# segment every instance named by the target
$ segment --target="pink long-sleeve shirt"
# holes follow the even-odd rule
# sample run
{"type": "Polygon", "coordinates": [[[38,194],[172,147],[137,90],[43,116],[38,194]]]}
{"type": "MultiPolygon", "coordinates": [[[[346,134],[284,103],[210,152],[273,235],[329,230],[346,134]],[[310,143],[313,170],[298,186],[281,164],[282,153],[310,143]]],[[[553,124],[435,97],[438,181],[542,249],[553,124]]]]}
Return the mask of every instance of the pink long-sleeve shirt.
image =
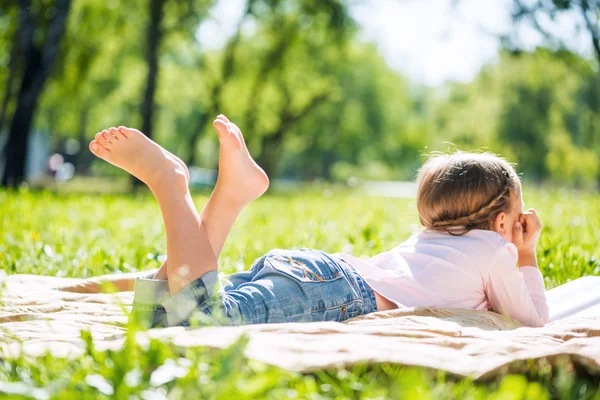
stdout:
{"type": "Polygon", "coordinates": [[[415,235],[390,251],[382,253],[366,261],[344,254],[337,255],[344,261],[352,266],[376,292],[395,303],[400,307],[431,306],[491,310],[509,316],[527,326],[542,326],[549,321],[549,309],[546,301],[543,277],[537,267],[527,266],[517,267],[518,252],[516,246],[493,231],[473,230],[464,235],[457,236],[435,231],[425,231],[415,235]]]}

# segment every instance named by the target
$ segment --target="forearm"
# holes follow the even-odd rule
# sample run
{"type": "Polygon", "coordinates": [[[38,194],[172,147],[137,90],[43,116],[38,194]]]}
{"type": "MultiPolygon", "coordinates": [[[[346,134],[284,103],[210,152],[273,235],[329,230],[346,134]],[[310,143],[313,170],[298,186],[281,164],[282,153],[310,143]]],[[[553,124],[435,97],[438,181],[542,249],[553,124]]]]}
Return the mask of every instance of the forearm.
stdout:
{"type": "Polygon", "coordinates": [[[538,268],[537,256],[536,255],[535,250],[531,250],[529,251],[520,251],[518,254],[518,266],[521,267],[529,266],[533,267],[538,268]]]}

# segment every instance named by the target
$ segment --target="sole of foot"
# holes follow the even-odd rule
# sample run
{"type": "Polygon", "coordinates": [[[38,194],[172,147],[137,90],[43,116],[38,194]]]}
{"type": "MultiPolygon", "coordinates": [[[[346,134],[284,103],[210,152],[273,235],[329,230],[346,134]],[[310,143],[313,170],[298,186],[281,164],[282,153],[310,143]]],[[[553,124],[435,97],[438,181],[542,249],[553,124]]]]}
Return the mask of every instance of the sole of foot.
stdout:
{"type": "Polygon", "coordinates": [[[150,139],[141,132],[135,129],[120,126],[119,128],[112,127],[96,134],[95,139],[90,142],[89,149],[96,156],[128,172],[148,185],[151,189],[161,186],[169,186],[176,185],[187,190],[189,182],[189,172],[185,163],[150,139]]]}

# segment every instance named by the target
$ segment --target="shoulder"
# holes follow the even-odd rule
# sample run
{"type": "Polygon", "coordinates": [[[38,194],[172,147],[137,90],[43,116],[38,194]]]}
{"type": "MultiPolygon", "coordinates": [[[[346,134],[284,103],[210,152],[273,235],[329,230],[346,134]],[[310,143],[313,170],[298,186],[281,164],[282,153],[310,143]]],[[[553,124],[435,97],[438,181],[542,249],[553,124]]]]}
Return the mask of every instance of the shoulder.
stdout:
{"type": "Polygon", "coordinates": [[[503,268],[507,267],[515,269],[518,259],[518,252],[517,248],[513,243],[508,241],[494,231],[477,231],[480,232],[486,232],[486,234],[480,234],[480,236],[486,236],[486,239],[492,249],[492,253],[489,262],[489,266],[490,270],[496,268],[503,268]]]}
{"type": "Polygon", "coordinates": [[[494,252],[500,247],[513,244],[504,239],[497,233],[493,231],[475,229],[477,230],[472,230],[462,235],[452,235],[448,233],[431,230],[424,231],[410,239],[414,241],[437,242],[455,246],[471,247],[473,251],[482,252],[494,252]]]}
{"type": "Polygon", "coordinates": [[[496,263],[516,264],[517,258],[517,249],[514,244],[506,240],[495,231],[477,229],[460,236],[455,236],[445,233],[436,232],[429,233],[430,240],[442,242],[458,250],[475,262],[483,267],[496,263]]]}
{"type": "Polygon", "coordinates": [[[495,231],[475,229],[467,233],[465,236],[475,241],[479,242],[496,250],[503,248],[509,248],[513,247],[516,252],[516,247],[512,242],[508,241],[495,231]]]}

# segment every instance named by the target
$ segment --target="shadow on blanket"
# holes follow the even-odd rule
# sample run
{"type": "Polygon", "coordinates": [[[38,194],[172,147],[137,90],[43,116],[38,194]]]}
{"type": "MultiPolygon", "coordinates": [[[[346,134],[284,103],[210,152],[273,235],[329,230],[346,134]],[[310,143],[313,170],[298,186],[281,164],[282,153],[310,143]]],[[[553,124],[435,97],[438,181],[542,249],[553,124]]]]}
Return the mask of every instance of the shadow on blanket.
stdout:
{"type": "MultiPolygon", "coordinates": [[[[531,367],[523,360],[542,359],[551,364],[567,361],[580,365],[591,373],[600,374],[600,316],[574,317],[550,323],[543,328],[520,327],[517,322],[492,312],[428,307],[421,307],[375,313],[340,323],[333,322],[301,323],[186,329],[179,327],[150,330],[142,334],[161,340],[169,341],[176,347],[206,346],[220,348],[228,347],[243,334],[250,339],[245,351],[248,357],[291,370],[307,372],[330,367],[349,366],[358,363],[376,363],[385,362],[421,366],[444,370],[456,375],[474,378],[488,378],[504,372],[519,372],[531,367]]],[[[81,287],[84,280],[26,275],[13,275],[2,278],[2,299],[0,307],[0,356],[9,357],[18,352],[39,355],[49,351],[56,356],[77,356],[84,350],[79,331],[87,330],[92,333],[97,349],[116,349],[123,345],[127,318],[124,312],[128,310],[132,300],[132,292],[107,294],[60,291],[65,287],[81,287]]]]}

